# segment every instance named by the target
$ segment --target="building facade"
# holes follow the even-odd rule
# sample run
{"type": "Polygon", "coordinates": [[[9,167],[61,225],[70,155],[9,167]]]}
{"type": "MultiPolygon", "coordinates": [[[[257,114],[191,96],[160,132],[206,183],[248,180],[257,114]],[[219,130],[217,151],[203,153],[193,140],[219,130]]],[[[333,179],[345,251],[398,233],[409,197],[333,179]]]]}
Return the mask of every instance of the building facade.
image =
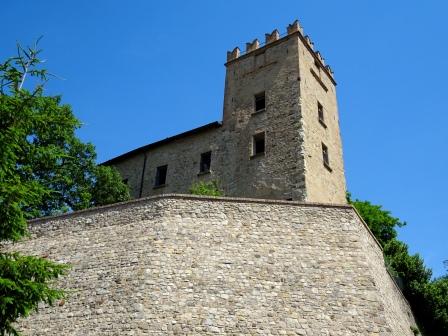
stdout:
{"type": "Polygon", "coordinates": [[[187,193],[192,185],[200,181],[218,181],[226,196],[291,200],[327,203],[345,203],[345,181],[336,93],[336,83],[331,70],[297,21],[287,27],[287,33],[282,37],[277,30],[265,35],[265,42],[262,46],[257,39],[247,44],[243,55],[237,47],[227,54],[223,115],[223,122],[215,122],[152,144],[147,145],[112,159],[103,164],[115,166],[129,186],[133,198],[170,193],[187,193]]]}

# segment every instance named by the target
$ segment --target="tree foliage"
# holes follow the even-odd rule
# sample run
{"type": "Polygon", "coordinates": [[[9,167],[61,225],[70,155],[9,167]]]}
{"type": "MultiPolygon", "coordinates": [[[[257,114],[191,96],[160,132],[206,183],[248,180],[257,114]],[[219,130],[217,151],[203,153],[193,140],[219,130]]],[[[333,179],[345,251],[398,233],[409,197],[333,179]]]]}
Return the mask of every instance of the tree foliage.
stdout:
{"type": "Polygon", "coordinates": [[[92,204],[97,205],[104,205],[128,200],[130,198],[129,194],[129,190],[126,184],[122,183],[121,176],[115,168],[107,166],[97,166],[95,171],[96,173],[96,177],[95,182],[91,191],[91,200],[92,204]]]}
{"type": "MultiPolygon", "coordinates": [[[[70,106],[61,103],[61,97],[45,96],[43,87],[50,75],[46,70],[40,68],[41,64],[38,47],[23,48],[18,44],[18,55],[0,64],[0,243],[15,242],[27,235],[27,219],[100,205],[128,199],[129,194],[118,173],[111,168],[99,167],[95,164],[96,154],[92,144],[81,142],[74,133],[81,125],[72,112],[70,106]],[[25,89],[25,83],[28,76],[37,82],[32,90],[25,89]]],[[[12,325],[19,318],[28,315],[42,301],[50,304],[63,296],[63,292],[52,287],[52,281],[65,273],[67,267],[35,256],[23,256],[17,253],[8,253],[1,251],[0,256],[0,335],[17,334],[12,325]]]]}
{"type": "Polygon", "coordinates": [[[223,196],[223,193],[219,186],[219,183],[216,181],[211,181],[207,182],[201,181],[200,182],[193,184],[190,189],[190,193],[195,195],[214,196],[223,196]]]}
{"type": "Polygon", "coordinates": [[[52,288],[49,284],[53,279],[63,274],[67,267],[65,265],[57,264],[45,259],[32,256],[24,256],[17,253],[0,253],[0,335],[18,335],[17,331],[12,327],[12,322],[23,316],[27,316],[36,306],[38,302],[43,302],[52,305],[55,300],[62,298],[64,294],[62,290],[52,288]]]}
{"type": "Polygon", "coordinates": [[[392,274],[401,280],[403,293],[409,302],[411,306],[420,328],[426,336],[433,336],[448,335],[448,276],[432,280],[432,271],[426,267],[423,260],[418,254],[410,255],[406,244],[396,239],[397,235],[396,228],[405,225],[405,223],[392,216],[390,212],[385,210],[380,205],[374,205],[367,201],[351,200],[349,193],[347,200],[355,207],[380,243],[383,247],[386,263],[392,274]]]}
{"type": "Polygon", "coordinates": [[[349,193],[347,195],[347,199],[356,209],[367,224],[372,232],[383,247],[391,240],[395,239],[397,236],[396,227],[401,227],[406,225],[406,222],[402,222],[397,218],[393,217],[389,211],[385,210],[379,205],[373,205],[368,201],[352,200],[349,193]]]}

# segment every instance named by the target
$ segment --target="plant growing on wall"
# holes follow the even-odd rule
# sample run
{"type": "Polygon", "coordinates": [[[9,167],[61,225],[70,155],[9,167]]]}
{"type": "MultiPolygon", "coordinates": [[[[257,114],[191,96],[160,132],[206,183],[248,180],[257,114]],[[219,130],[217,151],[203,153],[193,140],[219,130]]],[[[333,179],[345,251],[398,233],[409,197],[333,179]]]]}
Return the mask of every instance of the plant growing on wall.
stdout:
{"type": "Polygon", "coordinates": [[[96,154],[92,144],[82,142],[75,136],[75,131],[81,125],[72,112],[70,106],[61,104],[61,97],[44,95],[44,85],[51,75],[42,68],[37,43],[32,47],[25,48],[17,45],[17,55],[0,64],[0,245],[1,249],[0,254],[0,335],[19,335],[12,324],[19,318],[25,316],[38,307],[39,302],[50,304],[64,296],[61,290],[53,288],[52,281],[65,273],[68,267],[43,258],[4,252],[5,243],[15,242],[27,236],[27,219],[79,209],[129,199],[129,193],[118,174],[108,167],[99,167],[95,164],[96,154]],[[31,90],[24,87],[30,76],[35,84],[31,90]]]}
{"type": "Polygon", "coordinates": [[[194,195],[215,196],[222,196],[224,195],[222,191],[219,186],[219,183],[216,181],[211,181],[207,182],[201,181],[194,184],[190,187],[190,193],[194,195]]]}

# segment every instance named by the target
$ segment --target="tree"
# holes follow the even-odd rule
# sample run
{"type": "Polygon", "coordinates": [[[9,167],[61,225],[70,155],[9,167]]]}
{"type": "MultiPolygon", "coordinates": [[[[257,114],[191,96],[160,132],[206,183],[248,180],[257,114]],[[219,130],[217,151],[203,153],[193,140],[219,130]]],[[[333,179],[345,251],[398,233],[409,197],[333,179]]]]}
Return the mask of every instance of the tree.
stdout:
{"type": "Polygon", "coordinates": [[[387,261],[394,271],[403,281],[403,293],[409,301],[421,328],[426,335],[448,335],[448,277],[446,276],[431,280],[432,271],[425,266],[423,260],[418,254],[412,255],[409,254],[407,245],[397,240],[393,240],[385,246],[384,253],[387,261]]]}
{"type": "Polygon", "coordinates": [[[0,335],[20,335],[12,325],[18,318],[28,316],[32,310],[37,310],[37,303],[42,302],[52,305],[58,299],[62,298],[64,294],[63,290],[51,288],[52,280],[64,274],[68,266],[54,263],[46,259],[32,256],[26,256],[16,253],[0,253],[0,335]]]}
{"type": "Polygon", "coordinates": [[[397,235],[396,228],[406,224],[397,218],[393,217],[389,211],[384,210],[381,206],[372,204],[368,201],[352,200],[349,193],[346,198],[357,210],[372,232],[379,241],[383,248],[386,264],[391,272],[401,280],[403,293],[409,302],[419,325],[420,329],[428,336],[448,335],[448,276],[443,277],[431,280],[432,275],[432,271],[425,266],[423,260],[418,254],[410,255],[406,244],[396,239],[397,235]]]}
{"type": "Polygon", "coordinates": [[[93,186],[91,193],[92,199],[91,197],[92,204],[97,205],[102,205],[114,203],[121,201],[125,201],[130,198],[129,194],[129,190],[126,184],[122,183],[122,178],[118,171],[112,167],[106,166],[96,166],[96,180],[93,186]]]}
{"type": "Polygon", "coordinates": [[[426,285],[426,287],[423,291],[427,309],[424,313],[434,316],[434,323],[426,328],[434,335],[448,335],[448,276],[444,276],[433,281],[426,285]]]}
{"type": "MultiPolygon", "coordinates": [[[[10,58],[0,65],[0,247],[4,247],[4,243],[18,241],[27,235],[27,219],[100,205],[129,199],[129,194],[118,173],[109,167],[98,167],[95,163],[96,156],[93,144],[80,142],[74,131],[82,125],[73,114],[70,106],[61,104],[61,97],[45,96],[43,88],[51,74],[40,68],[42,63],[39,59],[40,51],[35,43],[34,47],[23,48],[17,45],[17,56],[10,58]],[[32,77],[37,83],[32,90],[24,89],[27,77],[32,77]]],[[[26,316],[42,302],[50,304],[63,297],[63,292],[52,287],[53,280],[66,273],[67,267],[36,256],[24,256],[18,253],[9,253],[1,251],[0,256],[0,335],[18,335],[12,324],[19,318],[26,316]]]]}
{"type": "Polygon", "coordinates": [[[367,224],[372,232],[383,247],[390,241],[397,237],[396,227],[402,227],[406,225],[406,222],[402,222],[397,218],[393,217],[389,211],[385,210],[379,205],[374,205],[367,201],[363,201],[356,199],[352,201],[351,196],[348,192],[347,197],[348,202],[353,205],[367,224]]]}

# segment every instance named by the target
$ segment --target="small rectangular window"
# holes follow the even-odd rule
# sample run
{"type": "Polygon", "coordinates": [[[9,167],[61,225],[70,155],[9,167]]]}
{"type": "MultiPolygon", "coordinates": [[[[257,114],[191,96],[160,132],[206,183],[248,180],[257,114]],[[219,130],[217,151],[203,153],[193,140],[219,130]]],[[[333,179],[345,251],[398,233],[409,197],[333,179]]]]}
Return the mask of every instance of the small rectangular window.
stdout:
{"type": "Polygon", "coordinates": [[[318,102],[317,105],[318,115],[318,119],[321,124],[325,127],[326,127],[324,116],[324,109],[322,105],[318,102]]]}
{"type": "Polygon", "coordinates": [[[162,186],[166,184],[167,170],[168,165],[165,165],[157,167],[155,181],[154,187],[158,187],[162,186]]]}
{"type": "Polygon", "coordinates": [[[253,150],[252,155],[257,155],[266,153],[265,152],[265,133],[263,132],[264,133],[260,133],[253,136],[253,150]]]}
{"type": "Polygon", "coordinates": [[[329,155],[328,151],[328,147],[324,144],[322,142],[322,150],[323,164],[328,168],[330,168],[329,155]]]}
{"type": "Polygon", "coordinates": [[[200,165],[200,173],[205,173],[210,172],[211,164],[211,151],[209,151],[201,154],[200,165]]]}
{"type": "Polygon", "coordinates": [[[262,92],[262,93],[255,95],[255,112],[259,112],[265,110],[265,92],[262,92]]]}

